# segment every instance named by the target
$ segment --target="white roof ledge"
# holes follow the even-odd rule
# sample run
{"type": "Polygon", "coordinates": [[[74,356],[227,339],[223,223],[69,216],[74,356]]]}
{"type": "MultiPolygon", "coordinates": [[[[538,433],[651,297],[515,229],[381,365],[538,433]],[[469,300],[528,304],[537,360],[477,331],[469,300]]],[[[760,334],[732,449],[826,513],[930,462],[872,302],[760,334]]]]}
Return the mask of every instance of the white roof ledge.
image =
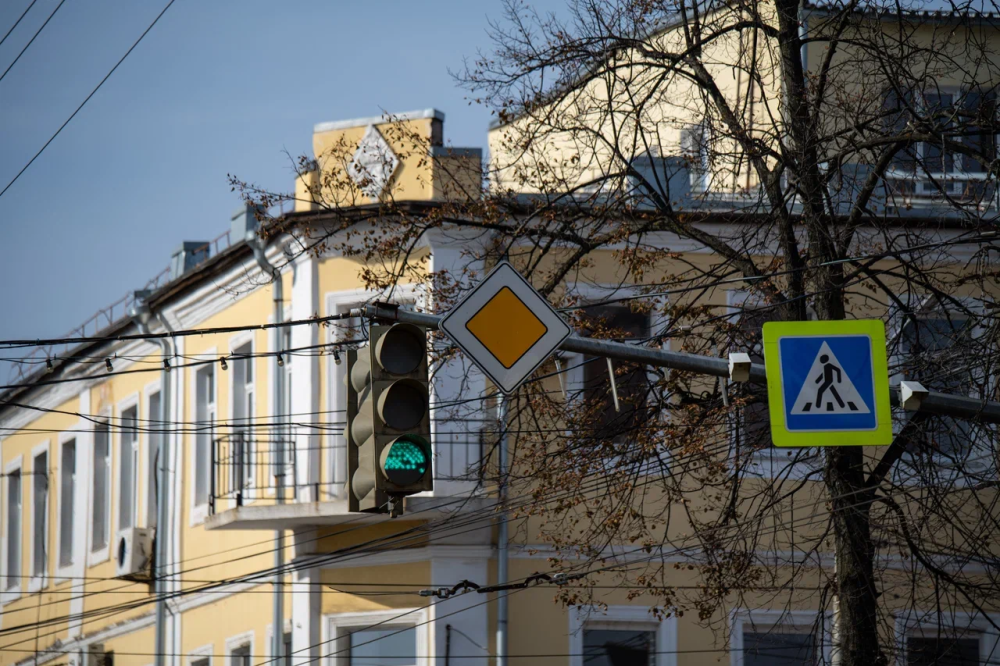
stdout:
{"type": "Polygon", "coordinates": [[[444,121],[446,115],[442,111],[432,108],[417,110],[400,113],[387,113],[382,115],[319,123],[314,126],[314,133],[345,129],[362,126],[385,124],[390,122],[414,120],[431,118],[444,121]]]}

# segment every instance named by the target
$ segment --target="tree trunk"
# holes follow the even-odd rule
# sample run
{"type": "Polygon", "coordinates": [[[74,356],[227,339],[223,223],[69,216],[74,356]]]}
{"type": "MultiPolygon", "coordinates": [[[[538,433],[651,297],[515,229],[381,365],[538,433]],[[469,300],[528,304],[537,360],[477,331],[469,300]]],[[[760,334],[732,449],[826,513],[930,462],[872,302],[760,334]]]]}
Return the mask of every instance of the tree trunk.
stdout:
{"type": "Polygon", "coordinates": [[[870,531],[870,492],[865,485],[862,447],[830,447],[826,453],[825,481],[831,500],[830,505],[834,522],[837,590],[839,597],[839,645],[833,645],[834,650],[839,650],[841,666],[882,666],[888,661],[879,646],[877,616],[877,600],[879,595],[874,582],[874,548],[870,531]]]}

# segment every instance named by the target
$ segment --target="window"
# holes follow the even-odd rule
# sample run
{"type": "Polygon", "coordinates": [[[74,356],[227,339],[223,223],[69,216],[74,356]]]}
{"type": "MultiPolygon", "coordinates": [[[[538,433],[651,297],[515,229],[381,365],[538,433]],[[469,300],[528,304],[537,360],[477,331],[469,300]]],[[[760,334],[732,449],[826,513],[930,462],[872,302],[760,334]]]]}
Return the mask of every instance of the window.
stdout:
{"type": "Polygon", "coordinates": [[[290,464],[294,456],[294,447],[291,441],[295,434],[291,425],[292,419],[288,416],[293,413],[293,397],[292,393],[293,383],[293,355],[284,351],[292,348],[292,331],[287,328],[280,332],[280,346],[282,365],[277,369],[281,376],[283,391],[283,403],[280,407],[280,414],[284,415],[279,421],[277,431],[280,441],[272,442],[272,463],[275,475],[284,475],[283,484],[286,490],[295,481],[291,476],[291,468],[290,464]],[[284,451],[285,465],[280,464],[277,457],[280,451],[284,451]]]}
{"type": "MultiPolygon", "coordinates": [[[[976,325],[974,312],[942,307],[935,299],[924,301],[910,311],[896,317],[895,338],[897,370],[904,378],[919,382],[927,389],[962,395],[977,394],[986,382],[981,367],[967,362],[968,355],[975,350],[976,325]]],[[[949,417],[933,417],[924,424],[919,437],[908,445],[908,458],[913,464],[919,458],[934,460],[945,466],[958,466],[977,462],[973,455],[978,439],[975,423],[949,417]]]]}
{"type": "Polygon", "coordinates": [[[417,645],[416,628],[384,627],[379,629],[364,629],[351,632],[349,636],[350,655],[349,666],[409,666],[417,664],[417,645]]]}
{"type": "MultiPolygon", "coordinates": [[[[595,437],[618,441],[628,437],[629,433],[642,426],[646,412],[647,380],[645,367],[640,365],[626,365],[626,373],[618,374],[619,364],[615,363],[616,373],[615,382],[619,400],[620,411],[615,410],[607,362],[603,357],[586,357],[583,367],[583,394],[586,402],[598,411],[595,437]]],[[[633,312],[630,308],[623,306],[602,306],[587,308],[586,331],[591,334],[600,332],[602,337],[610,337],[614,339],[645,339],[648,335],[649,323],[647,314],[633,312]]]]}
{"type": "Polygon", "coordinates": [[[233,415],[235,440],[232,445],[233,463],[232,476],[232,488],[252,488],[254,484],[254,448],[252,434],[252,427],[254,416],[254,400],[255,396],[252,349],[252,344],[248,342],[232,350],[233,362],[233,415]]]}
{"type": "Polygon", "coordinates": [[[943,194],[981,198],[985,191],[984,186],[988,164],[996,154],[995,136],[988,131],[976,132],[988,119],[992,119],[996,112],[994,95],[977,90],[964,91],[936,89],[924,92],[908,91],[902,94],[891,92],[887,95],[885,104],[887,131],[892,134],[902,133],[909,123],[929,126],[932,132],[941,136],[937,141],[916,143],[897,153],[892,160],[890,176],[894,188],[903,195],[931,196],[943,194]],[[987,162],[947,149],[946,142],[963,144],[982,154],[987,162]]]}
{"type": "Polygon", "coordinates": [[[606,612],[590,611],[581,608],[571,609],[569,617],[569,666],[676,666],[677,635],[675,616],[657,620],[645,606],[623,606],[607,606],[606,612]]]}
{"type": "Polygon", "coordinates": [[[210,657],[202,657],[191,659],[188,666],[210,666],[210,657]]]}
{"type": "Polygon", "coordinates": [[[680,130],[680,147],[682,155],[688,160],[688,166],[691,176],[691,188],[693,192],[702,193],[708,191],[711,177],[711,130],[707,123],[686,126],[680,130]]]}
{"type": "Polygon", "coordinates": [[[252,666],[251,659],[251,645],[248,643],[237,646],[231,650],[230,655],[229,666],[252,666]]]}
{"type": "Polygon", "coordinates": [[[155,527],[157,523],[157,511],[158,503],[157,499],[159,458],[160,448],[163,435],[161,431],[166,428],[164,415],[161,414],[161,395],[158,391],[150,394],[148,399],[147,422],[151,425],[148,429],[148,436],[149,444],[148,448],[147,479],[146,483],[147,491],[146,512],[147,516],[146,523],[147,527],[155,527]]]}
{"type": "Polygon", "coordinates": [[[584,648],[584,661],[589,666],[653,666],[656,652],[654,631],[643,630],[588,628],[584,630],[583,644],[584,648]]]}
{"type": "Polygon", "coordinates": [[[731,641],[734,666],[817,666],[830,663],[832,639],[832,614],[813,611],[761,610],[737,610],[733,617],[731,641]]]}
{"type": "Polygon", "coordinates": [[[21,469],[7,472],[6,521],[7,526],[6,575],[5,589],[9,590],[20,587],[21,566],[22,502],[21,469]]]}
{"type": "Polygon", "coordinates": [[[65,567],[73,564],[73,527],[75,515],[75,508],[74,504],[76,481],[76,440],[68,440],[62,444],[60,458],[60,502],[59,525],[59,567],[65,567]]]}
{"type": "Polygon", "coordinates": [[[921,635],[912,635],[907,637],[906,644],[906,666],[977,666],[981,663],[980,656],[980,640],[978,636],[969,636],[957,637],[945,635],[934,635],[928,632],[921,635]]]}
{"type": "Polygon", "coordinates": [[[292,633],[286,632],[283,636],[283,658],[285,666],[292,666],[292,633]]]}
{"type": "Polygon", "coordinates": [[[133,527],[135,523],[137,495],[138,456],[139,452],[138,443],[139,436],[138,429],[138,406],[133,406],[123,411],[121,417],[121,426],[119,456],[119,514],[118,529],[123,530],[133,527]]]}
{"type": "Polygon", "coordinates": [[[819,663],[817,649],[814,635],[809,628],[787,628],[772,627],[765,631],[743,631],[743,666],[815,666],[819,663]]]}
{"type": "Polygon", "coordinates": [[[93,457],[92,520],[91,528],[92,536],[92,551],[97,553],[108,546],[110,536],[109,529],[111,500],[110,493],[111,464],[110,429],[107,422],[98,424],[95,428],[93,457]]]}
{"type": "Polygon", "coordinates": [[[32,535],[32,559],[31,576],[39,578],[46,576],[48,555],[47,549],[48,521],[48,493],[49,489],[48,474],[48,451],[43,451],[33,457],[32,474],[32,514],[33,518],[32,535]]]}
{"type": "MultiPolygon", "coordinates": [[[[741,397],[742,402],[737,414],[738,421],[734,430],[737,443],[742,451],[754,452],[770,449],[771,444],[769,415],[766,388],[754,383],[744,383],[741,388],[744,393],[741,397]]],[[[764,364],[762,334],[763,324],[774,319],[774,309],[754,307],[758,303],[751,297],[747,297],[741,304],[743,309],[734,322],[735,326],[734,337],[730,346],[733,352],[741,351],[749,354],[752,362],[756,364],[764,364]]]]}
{"type": "Polygon", "coordinates": [[[195,379],[196,385],[196,419],[198,426],[195,442],[195,505],[204,505],[208,503],[210,464],[211,447],[214,435],[214,426],[216,419],[215,388],[215,373],[214,366],[205,366],[197,371],[195,379]]]}

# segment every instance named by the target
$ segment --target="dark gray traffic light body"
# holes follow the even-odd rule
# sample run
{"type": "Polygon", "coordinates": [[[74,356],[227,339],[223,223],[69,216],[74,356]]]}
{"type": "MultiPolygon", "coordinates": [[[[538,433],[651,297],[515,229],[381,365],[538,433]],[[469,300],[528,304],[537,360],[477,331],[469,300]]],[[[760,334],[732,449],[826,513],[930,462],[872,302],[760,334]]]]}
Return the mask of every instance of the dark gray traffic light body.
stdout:
{"type": "Polygon", "coordinates": [[[370,330],[370,342],[367,347],[348,353],[348,399],[347,422],[349,486],[349,511],[389,512],[388,500],[433,489],[433,481],[430,438],[429,389],[426,334],[422,328],[408,324],[396,324],[392,326],[373,326],[370,330]]]}

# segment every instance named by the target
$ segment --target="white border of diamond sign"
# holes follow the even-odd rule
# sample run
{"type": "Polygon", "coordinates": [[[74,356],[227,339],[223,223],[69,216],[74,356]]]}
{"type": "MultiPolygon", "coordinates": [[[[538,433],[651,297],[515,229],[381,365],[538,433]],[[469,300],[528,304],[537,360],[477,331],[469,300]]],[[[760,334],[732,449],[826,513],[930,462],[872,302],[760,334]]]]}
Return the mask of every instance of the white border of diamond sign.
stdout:
{"type": "Polygon", "coordinates": [[[510,394],[534,372],[571,333],[572,329],[541,295],[507,261],[500,263],[461,301],[441,319],[439,326],[455,343],[493,382],[505,394],[510,394]],[[504,287],[510,289],[546,327],[547,331],[508,369],[466,328],[466,324],[504,287]]]}

